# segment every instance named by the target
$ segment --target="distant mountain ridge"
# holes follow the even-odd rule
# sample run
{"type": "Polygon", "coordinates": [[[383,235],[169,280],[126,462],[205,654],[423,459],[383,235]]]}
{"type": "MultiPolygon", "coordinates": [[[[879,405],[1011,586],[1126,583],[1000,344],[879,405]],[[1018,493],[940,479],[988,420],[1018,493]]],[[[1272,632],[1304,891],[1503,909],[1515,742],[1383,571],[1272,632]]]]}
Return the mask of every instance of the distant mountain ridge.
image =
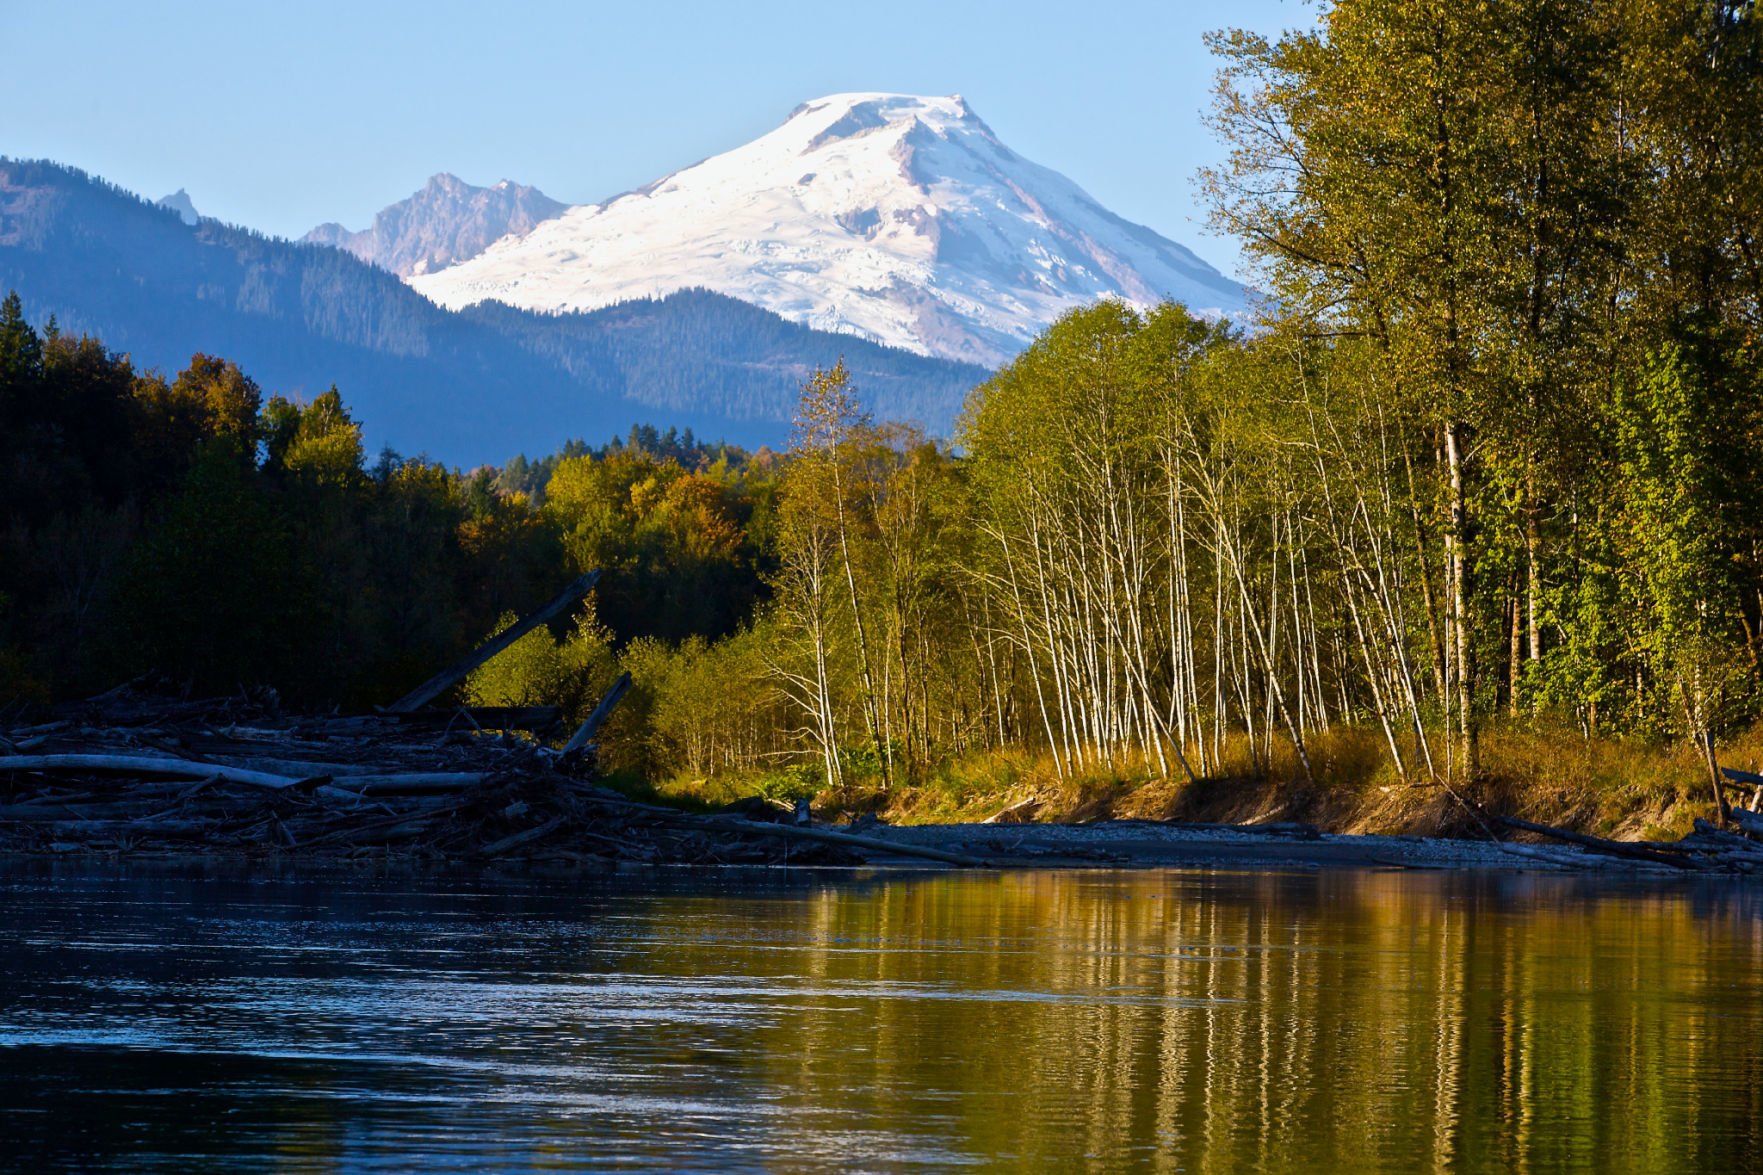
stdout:
{"type": "Polygon", "coordinates": [[[768,135],[601,203],[572,207],[437,271],[410,274],[409,283],[439,304],[454,308],[488,300],[535,311],[580,311],[699,285],[772,311],[792,321],[946,359],[994,368],[1015,355],[1062,312],[1106,297],[1145,307],[1173,299],[1202,315],[1243,313],[1250,295],[1186,248],[1111,213],[1065,176],[1024,159],[1002,143],[962,98],[848,92],[806,102],[768,135]]]}
{"type": "Polygon", "coordinates": [[[419,192],[378,212],[370,228],[353,232],[336,223],[322,224],[305,235],[301,241],[339,247],[374,265],[404,277],[434,272],[476,256],[505,235],[528,233],[539,224],[564,213],[569,206],[549,198],[535,188],[503,180],[488,188],[476,187],[446,172],[431,177],[419,192]]]}
{"type": "Polygon", "coordinates": [[[921,420],[934,431],[947,431],[966,391],[988,373],[801,327],[745,303],[699,290],[655,300],[635,300],[589,314],[541,315],[493,305],[456,313],[435,306],[388,272],[337,248],[275,239],[207,219],[188,226],[178,213],[61,164],[0,158],[0,292],[16,288],[36,322],[54,314],[64,331],[92,333],[145,366],[175,373],[198,350],[233,358],[268,391],[313,396],[335,382],[367,431],[369,441],[468,465],[551,451],[568,438],[620,435],[635,421],[691,427],[701,436],[752,445],[784,441],[804,377],[844,357],[871,408],[880,416],[921,420]]]}

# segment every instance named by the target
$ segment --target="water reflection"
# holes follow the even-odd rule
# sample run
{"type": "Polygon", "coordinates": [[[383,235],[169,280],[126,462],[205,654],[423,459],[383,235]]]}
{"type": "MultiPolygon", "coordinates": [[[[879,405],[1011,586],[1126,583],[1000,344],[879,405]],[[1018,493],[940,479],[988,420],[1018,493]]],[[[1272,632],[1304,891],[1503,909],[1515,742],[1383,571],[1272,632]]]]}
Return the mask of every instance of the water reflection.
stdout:
{"type": "Polygon", "coordinates": [[[34,869],[0,876],[0,1132],[10,1160],[326,1166],[545,1166],[803,1169],[1001,1167],[1184,1170],[1748,1170],[1763,1167],[1762,900],[1741,885],[1625,889],[1578,879],[1377,873],[1258,876],[1175,873],[1049,873],[861,878],[724,874],[608,882],[355,877],[253,879],[34,869]]]}

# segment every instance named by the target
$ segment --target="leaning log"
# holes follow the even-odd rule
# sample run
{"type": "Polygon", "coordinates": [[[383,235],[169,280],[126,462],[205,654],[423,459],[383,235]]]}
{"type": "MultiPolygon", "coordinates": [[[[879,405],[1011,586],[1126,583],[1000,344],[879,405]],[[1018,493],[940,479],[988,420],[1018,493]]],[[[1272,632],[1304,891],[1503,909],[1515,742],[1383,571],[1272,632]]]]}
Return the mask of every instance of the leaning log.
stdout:
{"type": "Polygon", "coordinates": [[[608,690],[593,711],[574,733],[562,749],[563,755],[572,755],[580,752],[608,718],[619,701],[632,684],[631,675],[625,671],[608,690]]]}
{"type": "Polygon", "coordinates": [[[1510,828],[1531,832],[1614,856],[1621,856],[1687,870],[1696,870],[1703,867],[1699,863],[1627,842],[1616,841],[1507,816],[1495,816],[1496,821],[1510,828]]]}
{"type": "Polygon", "coordinates": [[[386,708],[388,712],[395,714],[413,712],[428,704],[527,633],[561,615],[573,606],[592,589],[601,573],[595,569],[579,577],[548,603],[523,617],[476,648],[470,653],[386,708]]]}

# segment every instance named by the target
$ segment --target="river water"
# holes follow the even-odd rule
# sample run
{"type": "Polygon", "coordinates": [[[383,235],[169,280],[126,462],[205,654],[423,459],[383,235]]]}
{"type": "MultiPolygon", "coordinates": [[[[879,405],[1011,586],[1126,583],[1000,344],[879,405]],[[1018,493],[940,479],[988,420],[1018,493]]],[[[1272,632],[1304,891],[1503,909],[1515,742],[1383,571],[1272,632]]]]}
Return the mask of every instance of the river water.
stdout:
{"type": "Polygon", "coordinates": [[[119,1163],[162,1169],[544,1168],[842,1170],[1523,1171],[1746,1171],[1763,1165],[1763,891],[1735,884],[1627,887],[1567,877],[1376,872],[1264,875],[1189,872],[875,873],[665,873],[604,880],[430,876],[208,874],[40,865],[0,871],[0,1163],[37,1170],[119,1163]]]}

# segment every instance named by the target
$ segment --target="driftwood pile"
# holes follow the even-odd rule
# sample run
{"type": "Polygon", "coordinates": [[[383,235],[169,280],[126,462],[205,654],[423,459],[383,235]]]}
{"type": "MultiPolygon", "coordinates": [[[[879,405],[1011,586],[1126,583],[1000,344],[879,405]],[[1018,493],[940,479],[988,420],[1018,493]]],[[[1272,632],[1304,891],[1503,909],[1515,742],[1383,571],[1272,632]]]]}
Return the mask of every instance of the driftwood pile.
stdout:
{"type": "Polygon", "coordinates": [[[367,716],[284,716],[271,693],[232,699],[185,699],[133,683],[57,711],[48,721],[0,727],[0,852],[157,854],[288,855],[319,859],[389,858],[444,861],[546,860],[592,866],[620,864],[859,864],[882,854],[977,866],[975,859],[828,830],[721,815],[700,815],[639,803],[593,783],[596,733],[631,682],[624,675],[561,748],[540,740],[561,724],[557,707],[435,707],[434,702],[522,634],[567,612],[593,585],[599,573],[591,571],[550,601],[390,706],[367,716]]]}
{"type": "Polygon", "coordinates": [[[253,699],[183,701],[122,689],[70,709],[46,723],[0,729],[0,851],[51,853],[290,855],[316,859],[547,860],[594,866],[621,863],[852,863],[864,854],[789,834],[792,830],[647,806],[593,784],[592,745],[567,752],[551,749],[522,727],[556,725],[556,711],[456,709],[350,717],[288,717],[253,699]]]}
{"type": "MultiPolygon", "coordinates": [[[[1763,814],[1736,807],[1729,811],[1729,818],[1738,831],[1729,831],[1699,817],[1693,823],[1694,832],[1675,841],[1618,841],[1507,816],[1495,816],[1495,820],[1509,829],[1575,845],[1591,853],[1633,862],[1642,862],[1686,872],[1744,874],[1763,872],[1763,842],[1751,838],[1763,835],[1763,814]]],[[[1508,849],[1521,849],[1508,843],[1508,849]]]]}

